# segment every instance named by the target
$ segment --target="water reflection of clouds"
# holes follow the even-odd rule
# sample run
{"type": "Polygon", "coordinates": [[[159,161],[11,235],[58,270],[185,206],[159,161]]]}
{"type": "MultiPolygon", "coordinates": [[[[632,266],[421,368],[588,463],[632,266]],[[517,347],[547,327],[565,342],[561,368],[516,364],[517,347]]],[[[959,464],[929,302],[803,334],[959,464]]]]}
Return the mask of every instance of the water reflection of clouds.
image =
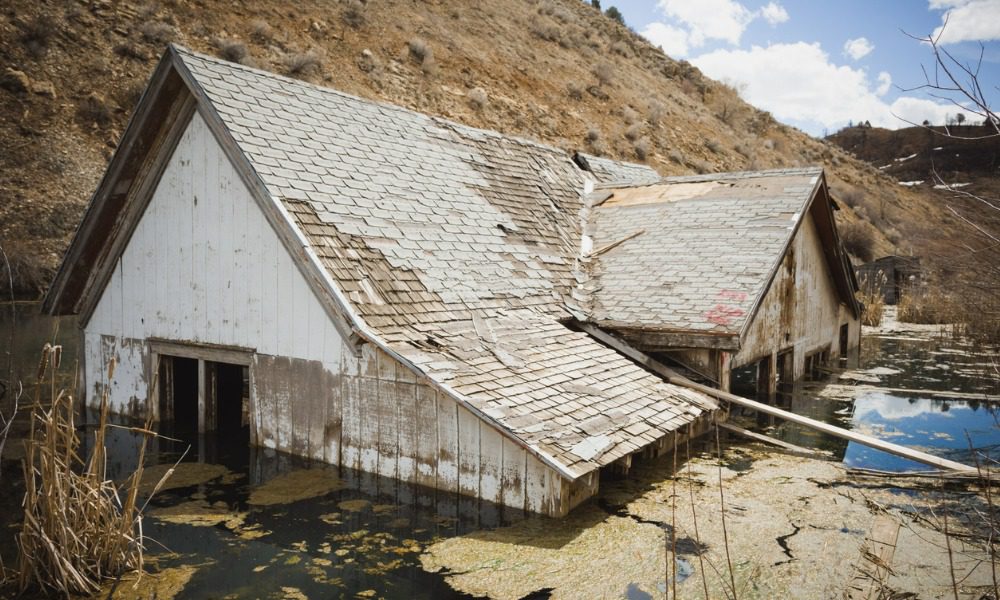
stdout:
{"type": "Polygon", "coordinates": [[[912,399],[897,396],[881,392],[871,392],[858,397],[855,401],[854,417],[855,421],[863,421],[870,420],[873,415],[877,415],[886,420],[895,420],[915,417],[925,414],[932,413],[939,417],[952,417],[951,413],[942,411],[942,402],[924,398],[912,399]]]}

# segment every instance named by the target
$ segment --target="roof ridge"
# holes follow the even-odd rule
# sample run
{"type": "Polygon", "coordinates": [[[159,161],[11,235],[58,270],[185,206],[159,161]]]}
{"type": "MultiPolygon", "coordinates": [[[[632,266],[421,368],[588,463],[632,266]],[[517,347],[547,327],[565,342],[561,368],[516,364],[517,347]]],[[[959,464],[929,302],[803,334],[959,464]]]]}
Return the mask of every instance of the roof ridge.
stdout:
{"type": "Polygon", "coordinates": [[[818,174],[823,172],[823,166],[817,166],[771,169],[751,171],[737,171],[717,173],[710,173],[664,177],[663,182],[687,182],[705,180],[728,179],[744,179],[793,175],[818,174]]]}
{"type": "Polygon", "coordinates": [[[538,140],[484,128],[476,127],[443,117],[422,112],[397,104],[385,101],[366,98],[346,92],[335,87],[325,86],[298,79],[272,71],[229,61],[193,50],[183,45],[172,43],[168,44],[182,57],[189,56],[228,68],[245,71],[257,75],[281,80],[292,84],[335,95],[345,99],[419,116],[444,127],[463,129],[472,133],[506,140],[564,155],[568,161],[572,162],[572,152],[538,140]]]}

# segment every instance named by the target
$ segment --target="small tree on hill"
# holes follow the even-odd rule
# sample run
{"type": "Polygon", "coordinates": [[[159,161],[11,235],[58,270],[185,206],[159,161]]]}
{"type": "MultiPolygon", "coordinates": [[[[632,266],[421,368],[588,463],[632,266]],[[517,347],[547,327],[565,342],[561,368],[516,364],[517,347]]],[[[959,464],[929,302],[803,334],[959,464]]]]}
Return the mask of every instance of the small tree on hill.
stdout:
{"type": "Polygon", "coordinates": [[[614,6],[610,6],[605,12],[606,16],[624,25],[624,18],[621,12],[614,6]]]}
{"type": "Polygon", "coordinates": [[[599,12],[601,9],[601,5],[600,0],[591,0],[591,4],[593,8],[597,9],[599,12]]]}

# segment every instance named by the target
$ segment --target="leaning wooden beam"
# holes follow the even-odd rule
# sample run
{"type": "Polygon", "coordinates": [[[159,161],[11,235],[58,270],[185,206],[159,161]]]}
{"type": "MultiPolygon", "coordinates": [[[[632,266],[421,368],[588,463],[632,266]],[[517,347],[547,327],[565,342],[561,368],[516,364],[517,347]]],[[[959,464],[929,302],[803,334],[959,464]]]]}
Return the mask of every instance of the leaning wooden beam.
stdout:
{"type": "Polygon", "coordinates": [[[977,472],[974,467],[928,454],[923,452],[835,426],[745,398],[725,392],[688,380],[646,354],[635,349],[616,337],[590,324],[578,323],[577,326],[591,336],[663,377],[670,383],[698,391],[723,401],[753,409],[800,425],[892,454],[941,469],[962,472],[977,472]]]}

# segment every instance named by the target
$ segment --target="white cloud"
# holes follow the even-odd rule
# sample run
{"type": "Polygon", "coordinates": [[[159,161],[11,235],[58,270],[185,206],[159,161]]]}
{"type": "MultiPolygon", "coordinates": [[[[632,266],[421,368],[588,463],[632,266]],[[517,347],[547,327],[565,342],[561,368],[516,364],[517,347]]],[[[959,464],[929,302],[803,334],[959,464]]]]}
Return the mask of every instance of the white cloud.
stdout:
{"type": "Polygon", "coordinates": [[[642,29],[641,34],[672,57],[683,57],[693,48],[700,48],[710,41],[720,41],[737,46],[744,31],[755,19],[762,18],[773,26],[789,20],[789,15],[782,5],[772,1],[756,11],[752,11],[736,0],[702,0],[695,2],[688,0],[658,0],[657,5],[663,15],[669,19],[669,23],[658,21],[650,23],[642,29]]]}
{"type": "Polygon", "coordinates": [[[875,93],[879,96],[883,96],[890,91],[892,84],[892,79],[891,74],[885,71],[881,71],[877,76],[878,86],[875,93]]]}
{"type": "Polygon", "coordinates": [[[855,423],[863,422],[870,414],[874,413],[886,420],[896,420],[915,417],[927,414],[943,417],[950,417],[954,415],[942,411],[940,407],[930,400],[921,398],[910,401],[896,396],[879,392],[874,392],[858,397],[855,401],[853,419],[855,423]]]}
{"type": "Polygon", "coordinates": [[[864,37],[859,37],[861,38],[849,39],[844,43],[844,52],[854,60],[858,60],[871,53],[874,49],[874,45],[864,37]]]}
{"type": "Polygon", "coordinates": [[[751,103],[774,114],[778,119],[795,124],[813,133],[846,125],[850,121],[867,120],[876,126],[892,128],[907,125],[894,115],[919,124],[924,118],[936,123],[943,122],[945,113],[954,108],[927,100],[902,97],[889,104],[879,97],[879,92],[891,82],[891,77],[880,75],[874,86],[864,70],[834,64],[818,43],[799,43],[777,44],[766,47],[754,46],[748,50],[716,50],[691,60],[707,75],[718,80],[731,80],[745,84],[745,98],[751,103]]]}
{"type": "Polygon", "coordinates": [[[771,2],[761,8],[759,12],[760,16],[764,18],[772,26],[789,21],[789,14],[782,6],[774,2],[771,2]]]}
{"type": "Polygon", "coordinates": [[[1000,0],[930,0],[929,8],[933,10],[947,10],[942,17],[942,25],[935,29],[932,36],[936,37],[940,36],[940,43],[945,44],[957,43],[964,41],[989,41],[1000,40],[1000,0]]]}
{"type": "Polygon", "coordinates": [[[896,128],[913,124],[919,124],[926,120],[933,124],[945,124],[948,116],[952,116],[956,113],[961,111],[953,105],[942,104],[926,99],[903,96],[894,101],[890,107],[891,113],[896,116],[896,128]]]}
{"type": "Polygon", "coordinates": [[[688,37],[687,32],[679,28],[668,25],[658,22],[654,22],[647,25],[640,33],[655,46],[659,46],[668,56],[675,58],[681,58],[686,56],[688,52],[688,37]]]}
{"type": "Polygon", "coordinates": [[[691,47],[700,47],[708,40],[722,40],[734,45],[738,44],[745,29],[755,17],[754,13],[738,2],[731,0],[702,0],[695,2],[688,0],[658,0],[658,6],[665,15],[684,25],[688,32],[689,43],[691,47]]]}

